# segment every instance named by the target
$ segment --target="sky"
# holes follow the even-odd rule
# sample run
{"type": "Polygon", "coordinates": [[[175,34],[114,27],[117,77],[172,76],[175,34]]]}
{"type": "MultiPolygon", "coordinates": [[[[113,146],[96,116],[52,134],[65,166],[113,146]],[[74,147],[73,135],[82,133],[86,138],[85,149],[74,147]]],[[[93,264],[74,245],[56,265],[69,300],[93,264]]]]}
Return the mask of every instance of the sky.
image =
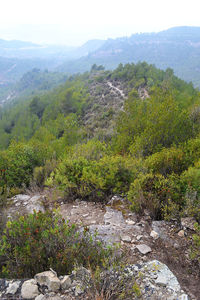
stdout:
{"type": "Polygon", "coordinates": [[[78,46],[91,39],[101,39],[114,38],[124,36],[129,36],[134,33],[145,32],[156,32],[176,26],[200,26],[200,19],[199,15],[200,7],[200,0],[107,0],[7,0],[1,2],[0,23],[0,38],[9,40],[14,39],[29,41],[42,44],[62,44],[72,46],[78,46]]]}

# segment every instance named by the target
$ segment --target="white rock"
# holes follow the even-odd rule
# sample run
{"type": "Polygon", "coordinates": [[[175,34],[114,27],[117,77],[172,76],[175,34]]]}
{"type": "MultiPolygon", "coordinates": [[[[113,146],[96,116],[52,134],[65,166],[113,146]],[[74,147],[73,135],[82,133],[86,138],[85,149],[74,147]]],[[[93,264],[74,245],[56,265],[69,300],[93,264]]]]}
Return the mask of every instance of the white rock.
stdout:
{"type": "Polygon", "coordinates": [[[34,279],[30,279],[32,280],[25,281],[22,286],[21,290],[21,294],[22,298],[27,299],[33,299],[39,295],[39,292],[37,284],[35,280],[34,279]]]}
{"type": "Polygon", "coordinates": [[[45,299],[45,296],[42,294],[38,295],[35,299],[36,300],[41,300],[45,299]]]}
{"type": "Polygon", "coordinates": [[[138,241],[142,239],[143,236],[141,235],[139,235],[136,237],[138,241]]]}
{"type": "Polygon", "coordinates": [[[6,291],[6,294],[10,294],[14,295],[17,291],[20,285],[20,281],[15,281],[17,282],[10,283],[6,291]]]}
{"type": "Polygon", "coordinates": [[[141,245],[137,245],[136,247],[139,251],[141,253],[145,255],[153,250],[148,246],[145,244],[139,244],[141,245]]]}
{"type": "Polygon", "coordinates": [[[162,286],[166,286],[168,281],[167,282],[168,279],[165,275],[161,273],[162,274],[158,274],[157,279],[156,278],[155,283],[157,283],[157,284],[162,286]]]}
{"type": "Polygon", "coordinates": [[[159,235],[156,231],[152,230],[150,234],[150,236],[154,239],[158,239],[159,237],[159,235]]]}
{"type": "Polygon", "coordinates": [[[126,219],[126,223],[129,225],[135,225],[135,222],[132,220],[128,219],[127,221],[126,219]]]}
{"type": "Polygon", "coordinates": [[[178,233],[179,238],[180,237],[184,237],[185,235],[185,234],[184,230],[180,230],[178,233]]]}
{"type": "Polygon", "coordinates": [[[61,288],[62,290],[66,290],[69,289],[72,283],[70,278],[69,275],[68,275],[64,276],[64,277],[61,282],[61,288]]]}
{"type": "Polygon", "coordinates": [[[28,201],[31,197],[28,195],[19,194],[10,199],[13,200],[14,202],[23,201],[28,201]]]}
{"type": "Polygon", "coordinates": [[[122,241],[127,243],[131,243],[131,237],[130,236],[122,235],[121,237],[122,241]]]}
{"type": "Polygon", "coordinates": [[[182,294],[178,299],[179,300],[189,300],[188,296],[186,294],[182,294]]]}
{"type": "Polygon", "coordinates": [[[49,291],[55,292],[59,290],[61,285],[61,283],[57,276],[51,271],[44,271],[46,272],[39,273],[35,275],[35,279],[39,285],[45,285],[47,286],[49,291]]]}

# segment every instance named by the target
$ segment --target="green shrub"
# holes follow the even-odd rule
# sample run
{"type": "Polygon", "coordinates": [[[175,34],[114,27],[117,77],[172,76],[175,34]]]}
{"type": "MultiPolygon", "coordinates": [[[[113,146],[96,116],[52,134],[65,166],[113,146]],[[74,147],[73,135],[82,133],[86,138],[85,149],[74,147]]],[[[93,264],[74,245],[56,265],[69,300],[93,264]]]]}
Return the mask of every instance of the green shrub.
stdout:
{"type": "Polygon", "coordinates": [[[186,171],[181,174],[181,179],[183,187],[184,185],[185,205],[185,214],[188,215],[195,217],[199,222],[200,220],[200,170],[200,162],[197,162],[194,167],[191,167],[186,171]]]}
{"type": "Polygon", "coordinates": [[[187,164],[185,160],[185,156],[183,150],[179,148],[174,147],[167,149],[168,148],[161,149],[163,150],[150,156],[145,160],[145,164],[148,169],[155,174],[156,173],[163,174],[161,175],[165,176],[169,174],[175,173],[180,175],[186,168],[187,170],[187,164]]]}
{"type": "Polygon", "coordinates": [[[0,242],[0,258],[4,256],[4,265],[0,273],[1,276],[9,278],[22,278],[31,277],[38,272],[47,270],[51,267],[60,274],[67,274],[73,270],[75,264],[82,265],[88,267],[95,268],[97,265],[102,266],[103,260],[111,254],[111,250],[104,249],[102,244],[94,239],[93,240],[86,227],[83,232],[79,232],[75,225],[68,225],[56,211],[46,211],[45,213],[39,212],[24,216],[17,217],[17,219],[12,221],[8,221],[0,242]]]}
{"type": "Polygon", "coordinates": [[[141,213],[146,209],[150,212],[151,216],[155,219],[161,219],[165,216],[168,216],[168,218],[175,217],[174,214],[177,215],[183,202],[181,196],[181,187],[179,183],[179,179],[176,175],[171,175],[171,177],[167,178],[159,174],[151,174],[141,175],[131,184],[130,189],[128,193],[128,200],[132,203],[131,208],[135,211],[141,213]],[[174,205],[174,209],[172,212],[172,202],[174,205]]]}
{"type": "Polygon", "coordinates": [[[65,191],[67,196],[74,198],[78,197],[83,198],[87,197],[96,201],[100,200],[100,201],[104,200],[105,201],[107,197],[115,193],[122,194],[127,192],[129,188],[130,184],[137,175],[139,167],[134,165],[134,160],[130,158],[126,157],[118,156],[109,156],[107,155],[98,160],[88,160],[83,157],[79,157],[76,159],[67,158],[62,161],[59,165],[56,171],[51,176],[47,181],[47,184],[55,184],[65,191]]]}

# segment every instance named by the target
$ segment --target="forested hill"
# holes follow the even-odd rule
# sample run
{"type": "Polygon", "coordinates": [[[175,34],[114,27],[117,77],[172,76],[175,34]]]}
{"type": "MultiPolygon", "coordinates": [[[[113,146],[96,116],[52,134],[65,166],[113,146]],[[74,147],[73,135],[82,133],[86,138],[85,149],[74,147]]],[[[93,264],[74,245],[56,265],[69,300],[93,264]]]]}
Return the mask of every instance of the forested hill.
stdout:
{"type": "MultiPolygon", "coordinates": [[[[200,222],[200,93],[193,86],[174,76],[172,69],[163,71],[145,63],[120,65],[113,71],[105,71],[102,66],[93,65],[90,72],[69,77],[65,83],[54,90],[16,103],[11,108],[5,107],[0,113],[0,212],[10,208],[20,209],[11,196],[36,191],[48,196],[43,201],[45,208],[59,206],[60,200],[67,205],[71,200],[99,202],[106,205],[112,197],[118,195],[128,210],[128,216],[144,216],[149,229],[149,220],[165,220],[180,223],[182,216],[194,223],[196,234],[190,234],[191,238],[184,250],[184,268],[186,259],[192,273],[199,274],[200,253],[199,249],[200,237],[200,226],[195,222],[200,222]]],[[[0,277],[15,276],[22,277],[28,261],[33,270],[35,265],[40,267],[39,271],[43,271],[52,267],[52,261],[56,261],[54,270],[59,271],[59,263],[63,268],[63,261],[57,253],[49,263],[47,251],[44,256],[45,264],[33,264],[32,250],[39,252],[37,262],[41,260],[38,244],[29,247],[28,241],[32,245],[32,235],[34,239],[39,230],[49,239],[47,228],[53,221],[46,211],[44,217],[41,211],[29,217],[35,225],[33,231],[24,217],[13,223],[18,228],[19,234],[11,230],[11,241],[16,241],[16,236],[23,237],[23,248],[11,247],[5,236],[12,226],[12,220],[6,223],[4,214],[0,213],[0,240],[4,243],[0,255],[0,277]],[[21,251],[16,263],[12,259],[4,259],[9,251],[11,258],[21,251]],[[28,229],[32,230],[30,239],[25,236],[28,229]],[[24,224],[24,228],[17,224],[24,224]],[[31,257],[26,261],[24,257],[31,257]],[[11,267],[13,262],[15,269],[11,267]]],[[[172,256],[176,252],[175,261],[182,252],[182,247],[169,246],[168,237],[164,254],[171,249],[172,256]]],[[[178,237],[175,225],[168,227],[168,231],[178,237]]],[[[56,224],[53,232],[53,236],[62,232],[56,224]]],[[[73,248],[75,259],[82,248],[73,248]]],[[[160,250],[162,240],[154,245],[160,250]]],[[[180,237],[182,246],[184,232],[182,229],[180,237]]],[[[59,219],[58,224],[65,224],[65,220],[59,219]]],[[[93,204],[94,214],[97,213],[93,204]]],[[[85,226],[83,231],[89,230],[85,226]]],[[[142,227],[140,222],[137,227],[142,227]]]]}
{"type": "Polygon", "coordinates": [[[176,27],[157,33],[147,33],[135,34],[128,38],[124,37],[115,39],[109,39],[99,48],[91,53],[87,57],[83,57],[73,62],[68,62],[58,67],[58,71],[79,72],[89,70],[94,63],[104,65],[107,69],[116,68],[119,63],[123,63],[145,61],[149,63],[154,64],[161,69],[165,69],[169,67],[174,69],[175,74],[186,81],[192,81],[195,86],[200,86],[200,27],[176,27]]]}

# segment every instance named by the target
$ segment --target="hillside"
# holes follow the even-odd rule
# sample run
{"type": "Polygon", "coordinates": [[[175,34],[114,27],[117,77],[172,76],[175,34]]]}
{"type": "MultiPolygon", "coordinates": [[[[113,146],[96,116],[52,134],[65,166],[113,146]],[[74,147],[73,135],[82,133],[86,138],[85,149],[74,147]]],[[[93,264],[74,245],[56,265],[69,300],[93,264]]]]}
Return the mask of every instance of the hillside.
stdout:
{"type": "Polygon", "coordinates": [[[29,97],[33,97],[33,95],[37,95],[42,94],[48,91],[53,89],[60,84],[65,82],[67,78],[67,75],[63,73],[53,72],[49,72],[48,70],[42,71],[39,69],[35,68],[30,71],[24,74],[23,75],[20,80],[15,83],[4,86],[0,88],[0,105],[2,106],[7,105],[11,106],[13,102],[20,101],[29,97]]]}
{"type": "Polygon", "coordinates": [[[153,64],[158,68],[165,69],[169,67],[173,69],[176,75],[189,82],[192,81],[195,86],[200,86],[200,27],[176,27],[157,33],[147,33],[135,34],[129,37],[125,37],[114,39],[108,39],[102,46],[92,53],[90,53],[87,57],[83,57],[74,62],[68,62],[58,67],[58,71],[66,71],[75,73],[89,70],[94,63],[104,66],[109,69],[115,69],[119,63],[127,63],[143,61],[153,64]]]}
{"type": "MultiPolygon", "coordinates": [[[[0,114],[0,263],[0,277],[21,279],[17,283],[3,280],[4,284],[0,291],[9,300],[11,285],[14,290],[26,295],[31,289],[24,290],[24,285],[31,284],[32,298],[36,299],[39,293],[48,294],[53,291],[36,280],[39,273],[51,269],[59,286],[51,296],[67,299],[105,299],[111,289],[114,296],[109,299],[137,299],[142,295],[154,299],[184,298],[189,296],[193,299],[197,300],[199,293],[200,255],[199,249],[200,235],[200,190],[199,186],[200,174],[200,93],[193,86],[175,76],[172,69],[161,70],[144,63],[120,65],[113,71],[104,70],[103,66],[93,65],[90,72],[69,76],[63,84],[48,92],[28,97],[1,109],[0,114]],[[80,265],[88,269],[94,284],[91,294],[86,294],[81,282],[75,283],[75,272],[80,265]],[[127,274],[127,267],[132,276],[119,277],[120,272],[127,274]],[[61,281],[68,278],[65,288],[61,289],[61,281]],[[23,278],[33,278],[37,274],[35,279],[25,283],[23,278]],[[79,294],[76,287],[81,285],[82,289],[79,294]],[[152,265],[152,272],[145,267],[152,265]],[[175,273],[169,273],[167,266],[175,273]],[[128,279],[124,285],[123,278],[128,279]],[[110,284],[115,279],[115,285],[110,284]]],[[[24,77],[22,86],[37,84],[34,76],[44,74],[34,71],[24,77]]]]}

